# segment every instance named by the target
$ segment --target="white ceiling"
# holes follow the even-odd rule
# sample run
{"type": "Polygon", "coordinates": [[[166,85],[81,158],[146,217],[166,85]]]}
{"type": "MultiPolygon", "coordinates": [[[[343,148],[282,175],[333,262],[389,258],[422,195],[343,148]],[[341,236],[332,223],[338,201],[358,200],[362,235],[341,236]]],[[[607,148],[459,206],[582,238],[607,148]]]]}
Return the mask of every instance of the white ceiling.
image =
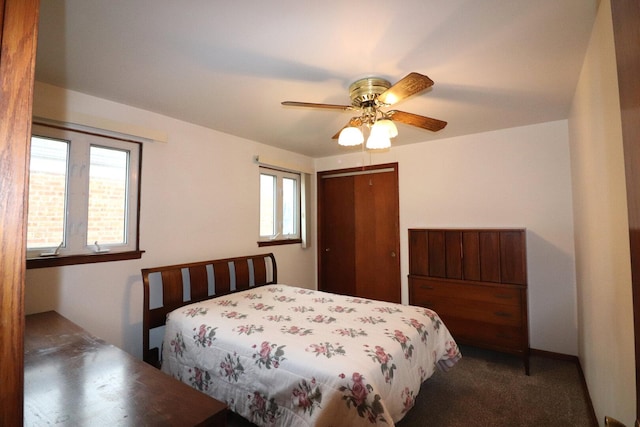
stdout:
{"type": "Polygon", "coordinates": [[[137,107],[317,158],[349,151],[330,138],[347,123],[352,114],[339,111],[284,107],[279,103],[286,100],[349,105],[348,85],[359,78],[375,74],[393,83],[413,71],[425,74],[435,81],[433,88],[393,105],[396,109],[448,121],[448,127],[436,133],[400,124],[394,146],[567,118],[599,0],[349,0],[242,0],[238,1],[194,0],[42,0],[41,9],[36,80],[137,107]]]}

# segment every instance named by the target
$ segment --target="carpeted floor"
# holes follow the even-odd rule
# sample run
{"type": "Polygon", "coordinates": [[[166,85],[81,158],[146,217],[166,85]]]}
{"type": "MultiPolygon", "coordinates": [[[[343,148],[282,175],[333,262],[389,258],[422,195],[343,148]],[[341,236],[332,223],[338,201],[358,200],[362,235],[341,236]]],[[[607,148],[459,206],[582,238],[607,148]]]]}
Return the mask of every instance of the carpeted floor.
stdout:
{"type": "MultiPolygon", "coordinates": [[[[470,347],[462,347],[463,359],[448,372],[437,372],[423,384],[413,409],[395,426],[402,427],[423,427],[427,426],[448,427],[477,427],[497,426],[520,427],[541,426],[550,427],[571,426],[582,427],[597,426],[585,394],[577,365],[570,361],[553,359],[540,356],[531,356],[530,376],[525,375],[522,360],[512,356],[470,347]]],[[[228,425],[232,427],[249,427],[254,425],[234,414],[230,414],[228,425]]]]}
{"type": "Polygon", "coordinates": [[[468,347],[462,347],[463,359],[448,373],[438,372],[423,384],[415,406],[397,425],[398,427],[431,426],[445,427],[498,426],[521,427],[530,426],[573,426],[588,427],[596,424],[584,391],[578,366],[574,362],[537,356],[531,356],[530,376],[525,376],[522,360],[509,355],[468,347]]]}

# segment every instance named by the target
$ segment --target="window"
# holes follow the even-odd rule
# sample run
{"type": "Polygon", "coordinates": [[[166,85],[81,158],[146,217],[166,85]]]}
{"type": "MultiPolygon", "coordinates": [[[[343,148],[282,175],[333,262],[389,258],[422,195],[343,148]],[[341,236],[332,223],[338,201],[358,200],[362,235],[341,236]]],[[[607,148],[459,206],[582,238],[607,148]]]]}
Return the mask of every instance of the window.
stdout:
{"type": "Polygon", "coordinates": [[[262,246],[270,244],[297,243],[301,242],[300,223],[300,197],[301,191],[300,174],[264,167],[260,167],[260,235],[259,244],[262,246]]]}
{"type": "MultiPolygon", "coordinates": [[[[122,259],[139,258],[138,238],[139,188],[139,179],[141,144],[108,136],[50,126],[34,125],[31,142],[31,155],[29,177],[29,196],[27,238],[27,262],[54,259],[44,263],[48,266],[122,259]],[[87,259],[86,255],[105,255],[100,259],[87,259]],[[138,253],[138,256],[113,256],[124,253],[138,253]],[[68,257],[75,257],[71,262],[68,257]],[[57,261],[66,258],[64,262],[57,261]]],[[[42,266],[34,263],[29,267],[42,266]]]]}

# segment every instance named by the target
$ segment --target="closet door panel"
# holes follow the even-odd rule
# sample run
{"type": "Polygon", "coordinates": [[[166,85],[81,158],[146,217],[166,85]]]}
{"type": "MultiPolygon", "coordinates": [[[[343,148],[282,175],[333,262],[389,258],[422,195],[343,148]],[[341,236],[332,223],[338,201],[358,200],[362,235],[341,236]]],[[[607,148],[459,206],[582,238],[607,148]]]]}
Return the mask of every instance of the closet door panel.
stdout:
{"type": "Polygon", "coordinates": [[[392,172],[382,172],[356,176],[354,180],[356,226],[358,230],[356,234],[356,296],[399,303],[401,299],[400,292],[398,205],[397,194],[397,175],[392,172]]]}
{"type": "Polygon", "coordinates": [[[322,179],[322,214],[320,219],[322,229],[320,251],[320,290],[341,294],[353,295],[355,291],[355,216],[353,207],[355,199],[354,190],[354,176],[322,179]]]}

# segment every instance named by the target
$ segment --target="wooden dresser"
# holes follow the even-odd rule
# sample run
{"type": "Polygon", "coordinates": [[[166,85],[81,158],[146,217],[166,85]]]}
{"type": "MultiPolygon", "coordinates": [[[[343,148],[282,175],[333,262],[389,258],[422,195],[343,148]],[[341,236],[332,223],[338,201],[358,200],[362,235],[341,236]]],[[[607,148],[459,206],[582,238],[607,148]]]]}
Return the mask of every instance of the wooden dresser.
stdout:
{"type": "Polygon", "coordinates": [[[24,425],[94,426],[99,425],[138,426],[226,426],[226,405],[165,374],[152,366],[93,336],[57,313],[51,311],[27,316],[25,334],[24,399],[24,425]]]}
{"type": "Polygon", "coordinates": [[[437,312],[450,330],[457,342],[514,354],[522,357],[527,375],[529,374],[529,345],[527,299],[526,236],[525,229],[409,229],[409,304],[427,307],[437,312]]]}

